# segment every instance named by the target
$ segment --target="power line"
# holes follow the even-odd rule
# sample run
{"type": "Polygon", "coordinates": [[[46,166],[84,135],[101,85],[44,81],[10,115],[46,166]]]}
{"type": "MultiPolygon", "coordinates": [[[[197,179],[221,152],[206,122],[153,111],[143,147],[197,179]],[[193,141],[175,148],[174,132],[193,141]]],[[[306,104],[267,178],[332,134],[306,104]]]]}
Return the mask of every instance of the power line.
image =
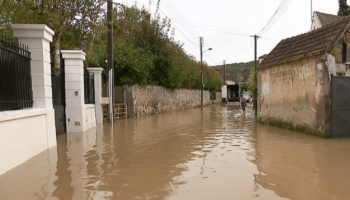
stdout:
{"type": "Polygon", "coordinates": [[[262,35],[272,28],[275,23],[279,20],[289,6],[290,4],[293,0],[283,0],[280,5],[276,11],[270,19],[265,26],[258,34],[258,35],[262,35]]]}
{"type": "Polygon", "coordinates": [[[184,19],[184,18],[180,12],[172,5],[170,1],[168,2],[171,4],[167,4],[168,1],[164,1],[165,3],[164,5],[170,10],[167,10],[171,13],[172,13],[178,18],[182,21],[184,21],[185,26],[183,26],[184,28],[196,38],[198,38],[199,33],[190,26],[188,25],[184,19]]]}
{"type": "MultiPolygon", "coordinates": [[[[169,2],[170,7],[172,12],[173,10],[176,15],[182,22],[179,22],[184,24],[187,25],[182,27],[186,28],[186,30],[190,30],[187,32],[190,32],[196,36],[196,38],[201,35],[197,32],[197,30],[192,27],[193,26],[189,24],[185,18],[181,13],[176,7],[171,1],[164,1],[167,3],[169,2]]],[[[207,57],[214,63],[212,59],[206,54],[204,55],[207,57]]],[[[209,44],[209,42],[208,41],[209,46],[213,46],[209,44]]],[[[166,4],[167,8],[168,7],[167,5],[169,4],[166,4]]],[[[214,53],[216,54],[215,50],[214,53]]],[[[219,55],[218,57],[220,57],[219,55]]]]}
{"type": "Polygon", "coordinates": [[[260,39],[261,38],[268,41],[273,42],[273,43],[280,42],[280,40],[270,39],[271,38],[261,37],[260,35],[260,39]]]}
{"type": "MultiPolygon", "coordinates": [[[[186,26],[182,26],[186,31],[196,38],[200,35],[189,23],[188,24],[186,19],[185,21],[185,18],[172,3],[170,0],[169,3],[170,4],[163,4],[170,10],[168,10],[169,12],[174,14],[174,16],[175,16],[183,22],[180,23],[182,23],[186,26]]],[[[214,63],[215,63],[207,54],[203,54],[208,58],[214,63]]],[[[169,1],[164,1],[167,3],[169,1]]]]}
{"type": "MultiPolygon", "coordinates": [[[[175,24],[173,24],[176,29],[192,44],[199,49],[199,47],[184,34],[175,24]]],[[[207,54],[203,54],[214,63],[215,63],[207,54]]],[[[163,14],[164,15],[169,18],[163,11],[163,10],[159,8],[159,9],[163,14]]],[[[188,31],[186,32],[190,32],[187,30],[188,29],[183,26],[184,29],[188,31]]],[[[156,5],[158,5],[152,0],[150,0],[156,5]]]]}
{"type": "MultiPolygon", "coordinates": [[[[249,34],[245,33],[232,30],[219,27],[212,26],[205,24],[191,21],[187,20],[188,22],[192,23],[197,24],[211,28],[220,29],[225,31],[229,31],[229,32],[238,34],[245,35],[249,36],[249,34]]],[[[201,27],[202,26],[197,26],[192,24],[191,26],[197,27],[201,27]]],[[[183,23],[181,22],[175,21],[175,22],[179,23],[183,23]]]]}
{"type": "Polygon", "coordinates": [[[270,26],[267,30],[265,30],[263,34],[272,28],[275,24],[281,17],[285,12],[289,6],[292,1],[293,0],[289,1],[286,5],[285,9],[282,11],[281,12],[278,17],[270,26]]]}
{"type": "MultiPolygon", "coordinates": [[[[175,26],[175,25],[174,23],[175,29],[176,27],[178,31],[190,42],[196,47],[199,49],[199,46],[198,46],[187,37],[180,29],[175,26]]],[[[167,15],[161,10],[163,9],[158,9],[164,14],[167,18],[167,15]]],[[[154,3],[156,3],[152,0],[150,0],[154,3]]]]}
{"type": "MultiPolygon", "coordinates": [[[[192,26],[207,30],[213,31],[216,32],[224,33],[234,35],[241,36],[245,36],[249,37],[251,35],[246,34],[242,34],[234,32],[221,31],[209,28],[202,27],[194,25],[192,25],[192,26]]],[[[177,23],[179,23],[178,21],[177,23]]]]}
{"type": "Polygon", "coordinates": [[[283,0],[276,11],[273,15],[269,20],[265,26],[259,33],[259,34],[263,32],[270,24],[272,21],[277,15],[277,14],[281,8],[288,0],[283,0]]]}

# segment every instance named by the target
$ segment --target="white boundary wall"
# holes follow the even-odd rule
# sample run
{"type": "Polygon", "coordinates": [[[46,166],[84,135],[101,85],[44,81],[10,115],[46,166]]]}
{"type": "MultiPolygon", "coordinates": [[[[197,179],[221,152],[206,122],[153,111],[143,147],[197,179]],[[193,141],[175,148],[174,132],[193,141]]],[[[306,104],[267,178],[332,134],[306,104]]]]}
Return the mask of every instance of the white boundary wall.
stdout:
{"type": "Polygon", "coordinates": [[[16,166],[24,162],[39,153],[56,145],[55,117],[52,102],[51,71],[50,46],[54,32],[45,25],[14,24],[12,26],[14,34],[18,41],[28,46],[32,58],[31,63],[32,83],[34,104],[33,108],[14,111],[8,111],[0,112],[0,175],[16,166]]]}

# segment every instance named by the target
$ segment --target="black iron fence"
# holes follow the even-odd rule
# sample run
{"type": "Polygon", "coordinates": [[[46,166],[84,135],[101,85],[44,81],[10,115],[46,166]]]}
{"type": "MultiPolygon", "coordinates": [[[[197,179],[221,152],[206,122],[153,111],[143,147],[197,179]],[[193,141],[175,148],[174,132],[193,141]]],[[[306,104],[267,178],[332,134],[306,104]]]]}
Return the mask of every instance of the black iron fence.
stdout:
{"type": "Polygon", "coordinates": [[[85,104],[95,104],[95,99],[94,82],[94,75],[89,73],[89,72],[85,67],[84,69],[84,92],[85,104]]]}
{"type": "Polygon", "coordinates": [[[53,105],[65,105],[65,68],[64,59],[62,59],[62,54],[61,57],[61,61],[60,59],[61,65],[60,63],[60,68],[55,68],[52,72],[51,77],[52,75],[52,91],[53,105]]]}
{"type": "Polygon", "coordinates": [[[15,40],[7,39],[9,38],[0,37],[0,111],[11,110],[16,110],[25,108],[29,108],[33,106],[32,78],[31,75],[31,54],[26,46],[19,44],[15,40]]]}

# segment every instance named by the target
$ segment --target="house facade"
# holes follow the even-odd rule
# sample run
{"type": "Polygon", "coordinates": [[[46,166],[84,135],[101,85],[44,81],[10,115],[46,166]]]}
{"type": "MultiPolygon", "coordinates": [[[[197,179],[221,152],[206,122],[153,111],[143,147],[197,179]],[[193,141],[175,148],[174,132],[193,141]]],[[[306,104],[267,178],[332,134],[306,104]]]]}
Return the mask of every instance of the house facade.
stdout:
{"type": "Polygon", "coordinates": [[[338,68],[343,66],[346,72],[346,62],[349,57],[347,53],[347,46],[346,39],[349,32],[350,17],[345,17],[337,21],[307,33],[281,41],[262,62],[258,67],[258,117],[260,122],[267,124],[323,137],[331,138],[331,123],[332,119],[331,115],[332,109],[331,100],[332,96],[331,85],[332,76],[345,76],[349,73],[341,73],[340,74],[338,68]],[[343,44],[339,55],[338,43],[343,44]]]}

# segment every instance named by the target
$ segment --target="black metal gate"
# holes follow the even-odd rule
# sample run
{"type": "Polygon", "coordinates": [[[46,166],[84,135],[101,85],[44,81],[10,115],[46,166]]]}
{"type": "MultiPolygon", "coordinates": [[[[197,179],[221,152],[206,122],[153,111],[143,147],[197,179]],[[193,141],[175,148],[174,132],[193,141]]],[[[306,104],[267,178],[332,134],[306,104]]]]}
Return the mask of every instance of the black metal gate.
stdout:
{"type": "Polygon", "coordinates": [[[350,137],[350,77],[337,77],[333,76],[332,79],[332,130],[331,128],[332,134],[332,138],[335,138],[350,137]]]}
{"type": "Polygon", "coordinates": [[[94,75],[89,72],[85,67],[84,70],[84,100],[85,104],[95,104],[95,98],[94,81],[94,75]]]}
{"type": "Polygon", "coordinates": [[[55,116],[56,134],[65,133],[66,131],[66,115],[65,88],[65,70],[64,59],[61,58],[61,61],[60,68],[56,68],[52,73],[52,89],[53,107],[55,111],[55,116]]]}

